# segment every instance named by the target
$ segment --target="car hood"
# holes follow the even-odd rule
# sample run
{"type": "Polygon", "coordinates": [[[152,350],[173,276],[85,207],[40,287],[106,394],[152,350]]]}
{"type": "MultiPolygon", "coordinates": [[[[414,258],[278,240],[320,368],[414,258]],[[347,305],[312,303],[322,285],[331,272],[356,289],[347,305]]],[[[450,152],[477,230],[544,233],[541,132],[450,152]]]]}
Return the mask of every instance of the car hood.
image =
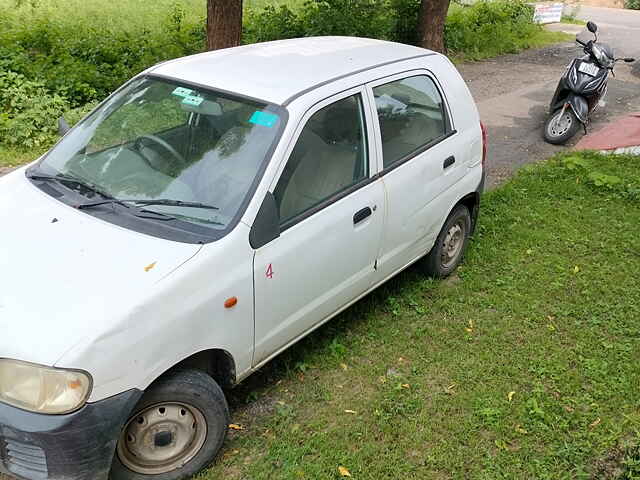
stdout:
{"type": "Polygon", "coordinates": [[[17,359],[52,366],[63,354],[87,337],[98,335],[120,319],[134,303],[140,304],[151,288],[196,254],[202,246],[155,238],[114,225],[72,208],[41,191],[28,180],[22,169],[0,178],[0,357],[17,359]]]}

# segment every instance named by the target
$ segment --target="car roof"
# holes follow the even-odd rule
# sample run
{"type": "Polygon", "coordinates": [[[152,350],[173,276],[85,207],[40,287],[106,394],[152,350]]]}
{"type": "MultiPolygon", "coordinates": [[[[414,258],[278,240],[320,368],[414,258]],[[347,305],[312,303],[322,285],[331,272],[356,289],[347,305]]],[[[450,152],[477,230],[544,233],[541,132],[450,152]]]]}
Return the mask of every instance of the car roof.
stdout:
{"type": "Polygon", "coordinates": [[[203,53],[173,60],[160,64],[146,72],[155,75],[173,78],[194,84],[234,93],[281,105],[285,105],[305,92],[344,77],[383,65],[421,56],[435,55],[432,51],[404,44],[366,38],[333,36],[329,37],[312,37],[253,44],[203,53]]]}

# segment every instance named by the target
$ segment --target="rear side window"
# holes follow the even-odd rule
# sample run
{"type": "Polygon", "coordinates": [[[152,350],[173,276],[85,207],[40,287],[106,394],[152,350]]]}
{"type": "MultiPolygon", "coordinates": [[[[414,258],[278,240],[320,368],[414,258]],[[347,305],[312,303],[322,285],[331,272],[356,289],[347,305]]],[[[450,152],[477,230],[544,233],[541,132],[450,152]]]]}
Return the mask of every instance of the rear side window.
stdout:
{"type": "Polygon", "coordinates": [[[384,169],[396,163],[409,157],[427,145],[445,136],[448,132],[449,128],[443,99],[432,79],[425,75],[419,75],[406,78],[375,87],[373,91],[381,130],[384,169]]]}
{"type": "Polygon", "coordinates": [[[358,94],[336,102],[318,111],[308,120],[297,142],[274,192],[279,209],[282,225],[291,224],[293,219],[352,186],[368,176],[367,142],[361,96],[358,94]]]}

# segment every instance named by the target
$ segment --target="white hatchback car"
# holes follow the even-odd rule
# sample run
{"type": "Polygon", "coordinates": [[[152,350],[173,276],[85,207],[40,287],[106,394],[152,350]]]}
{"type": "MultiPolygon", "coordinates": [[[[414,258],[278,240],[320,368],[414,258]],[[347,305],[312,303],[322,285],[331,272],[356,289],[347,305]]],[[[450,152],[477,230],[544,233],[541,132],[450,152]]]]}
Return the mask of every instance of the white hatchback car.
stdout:
{"type": "Polygon", "coordinates": [[[433,276],[446,276],[458,265],[475,223],[483,184],[486,141],[473,98],[460,75],[445,56],[415,47],[361,38],[320,37],[251,45],[169,61],[141,73],[111,95],[41,159],[0,179],[0,471],[25,479],[168,480],[187,478],[209,464],[221,447],[231,418],[221,387],[231,386],[416,260],[433,276]]]}

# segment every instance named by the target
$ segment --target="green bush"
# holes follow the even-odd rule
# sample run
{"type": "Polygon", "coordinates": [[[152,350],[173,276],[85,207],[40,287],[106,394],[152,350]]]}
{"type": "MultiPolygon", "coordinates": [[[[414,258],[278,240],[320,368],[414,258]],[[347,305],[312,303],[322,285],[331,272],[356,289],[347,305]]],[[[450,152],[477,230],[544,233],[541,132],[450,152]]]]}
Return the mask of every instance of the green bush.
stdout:
{"type": "Polygon", "coordinates": [[[289,38],[294,38],[304,36],[303,26],[300,17],[286,6],[283,5],[278,8],[269,5],[258,11],[249,8],[245,13],[243,31],[243,43],[254,43],[289,38]]]}
{"type": "Polygon", "coordinates": [[[56,121],[69,107],[68,100],[57,93],[50,93],[42,83],[27,80],[23,75],[9,71],[0,70],[0,124],[0,142],[10,146],[33,147],[39,147],[53,142],[56,137],[56,121]]]}
{"type": "Polygon", "coordinates": [[[62,115],[72,127],[96,106],[97,102],[90,102],[80,107],[72,108],[65,97],[57,93],[50,92],[41,82],[29,81],[22,75],[15,72],[0,69],[0,113],[0,145],[21,148],[29,148],[38,147],[47,148],[58,139],[57,121],[62,115]]]}
{"type": "MultiPolygon", "coordinates": [[[[42,82],[47,89],[67,98],[73,107],[104,97],[133,75],[161,61],[202,51],[205,41],[205,19],[188,14],[183,3],[176,1],[166,6],[153,25],[122,28],[105,21],[79,16],[73,21],[59,14],[54,15],[41,4],[31,7],[27,1],[18,14],[7,9],[0,10],[0,57],[5,68],[42,82]]],[[[293,10],[285,6],[247,10],[244,21],[244,43],[305,36],[328,35],[349,35],[386,39],[413,44],[418,43],[417,31],[420,0],[309,0],[293,10]]],[[[494,54],[514,51],[526,45],[526,40],[540,29],[532,23],[532,8],[520,0],[482,0],[470,6],[453,5],[445,29],[446,45],[450,51],[474,58],[488,49],[494,54]]]]}
{"type": "MultiPolygon", "coordinates": [[[[418,43],[418,23],[420,0],[309,0],[299,9],[295,11],[283,6],[279,8],[269,6],[259,10],[251,10],[245,18],[244,43],[302,36],[345,35],[377,38],[412,44],[418,43]]],[[[485,57],[502,53],[511,53],[528,46],[528,41],[540,31],[540,27],[533,23],[533,8],[523,0],[481,0],[471,5],[452,5],[445,27],[445,44],[450,52],[472,58],[485,57]]]]}
{"type": "MultiPolygon", "coordinates": [[[[95,1],[66,0],[62,3],[45,3],[38,0],[20,0],[20,6],[0,10],[0,144],[28,147],[45,146],[55,140],[56,120],[64,111],[75,121],[99,100],[137,73],[161,61],[202,51],[205,44],[205,19],[185,0],[159,0],[158,12],[130,4],[109,5],[95,1]],[[67,16],[61,10],[68,2],[83,11],[67,16]],[[141,21],[133,20],[118,8],[144,15],[141,21]]],[[[378,38],[413,44],[418,42],[418,21],[420,0],[307,0],[296,3],[296,8],[269,5],[262,8],[247,8],[244,18],[243,43],[249,43],[305,36],[340,35],[378,38]]],[[[470,6],[452,5],[445,28],[445,44],[451,53],[469,58],[480,58],[521,49],[542,30],[532,22],[533,9],[522,0],[480,0],[470,6]]],[[[636,5],[640,0],[627,0],[636,5]]]]}
{"type": "Polygon", "coordinates": [[[244,22],[243,43],[250,43],[297,37],[332,35],[366,37],[393,40],[405,43],[417,43],[417,25],[420,0],[308,0],[301,7],[294,11],[286,6],[266,6],[261,9],[249,9],[245,15],[244,22]]]}
{"type": "Polygon", "coordinates": [[[382,39],[391,39],[394,28],[394,19],[386,0],[309,0],[303,6],[300,14],[304,32],[306,36],[336,35],[366,37],[382,39]]]}
{"type": "Polygon", "coordinates": [[[398,42],[410,44],[417,44],[419,40],[418,28],[420,4],[420,0],[389,0],[389,5],[394,25],[393,32],[393,40],[398,42]]]}
{"type": "Polygon", "coordinates": [[[201,51],[204,41],[204,22],[196,24],[184,24],[180,8],[176,7],[166,15],[166,19],[161,28],[153,32],[143,27],[134,33],[120,30],[112,30],[105,26],[93,26],[89,24],[79,24],[71,28],[67,22],[36,15],[27,23],[15,23],[0,31],[0,55],[6,67],[29,78],[38,78],[50,90],[67,97],[76,106],[104,97],[133,75],[160,61],[201,51]]]}
{"type": "Polygon", "coordinates": [[[626,8],[631,9],[640,10],[640,0],[626,0],[625,5],[626,8]]]}
{"type": "Polygon", "coordinates": [[[541,27],[533,23],[533,7],[521,0],[497,0],[493,1],[481,0],[470,6],[455,6],[449,14],[445,27],[445,44],[450,51],[471,58],[491,56],[503,53],[514,53],[524,47],[528,46],[527,41],[540,31],[541,27]]]}
{"type": "Polygon", "coordinates": [[[74,126],[78,122],[87,115],[97,106],[99,102],[94,101],[78,107],[67,110],[64,114],[64,118],[70,126],[74,126]]]}

